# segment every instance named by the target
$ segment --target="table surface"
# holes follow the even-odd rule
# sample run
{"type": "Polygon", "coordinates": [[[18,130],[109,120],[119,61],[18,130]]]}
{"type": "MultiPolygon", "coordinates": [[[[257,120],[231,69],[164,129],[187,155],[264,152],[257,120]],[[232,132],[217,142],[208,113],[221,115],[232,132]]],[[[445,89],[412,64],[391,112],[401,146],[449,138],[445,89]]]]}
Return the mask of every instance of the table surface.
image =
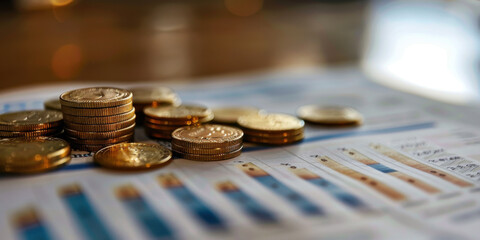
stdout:
{"type": "Polygon", "coordinates": [[[128,2],[83,0],[63,7],[49,7],[32,10],[20,6],[0,13],[0,51],[2,55],[0,66],[1,88],[5,89],[50,83],[81,81],[101,82],[164,81],[182,79],[195,79],[200,77],[251,71],[278,69],[301,66],[321,66],[356,61],[359,55],[367,5],[361,1],[348,1],[341,3],[318,1],[304,1],[300,4],[292,1],[260,1],[256,0],[240,1],[231,0],[223,1],[138,1],[128,2]]]}

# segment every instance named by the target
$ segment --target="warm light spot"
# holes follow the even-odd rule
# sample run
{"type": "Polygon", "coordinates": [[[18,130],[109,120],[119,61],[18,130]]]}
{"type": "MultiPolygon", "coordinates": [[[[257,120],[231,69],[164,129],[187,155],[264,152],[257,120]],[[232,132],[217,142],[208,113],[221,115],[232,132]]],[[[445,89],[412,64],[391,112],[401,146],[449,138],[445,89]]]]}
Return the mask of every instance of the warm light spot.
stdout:
{"type": "Polygon", "coordinates": [[[239,16],[249,16],[254,14],[260,10],[262,8],[263,4],[263,0],[225,0],[225,5],[228,10],[233,14],[239,16]]]}
{"type": "Polygon", "coordinates": [[[81,67],[82,63],[82,54],[81,50],[77,45],[73,44],[68,44],[62,46],[57,50],[55,52],[52,59],[52,69],[55,75],[60,78],[64,79],[68,79],[74,77],[79,71],[81,67]]]}
{"type": "Polygon", "coordinates": [[[53,6],[60,7],[68,5],[72,3],[74,1],[72,0],[50,0],[50,1],[53,6]]]}

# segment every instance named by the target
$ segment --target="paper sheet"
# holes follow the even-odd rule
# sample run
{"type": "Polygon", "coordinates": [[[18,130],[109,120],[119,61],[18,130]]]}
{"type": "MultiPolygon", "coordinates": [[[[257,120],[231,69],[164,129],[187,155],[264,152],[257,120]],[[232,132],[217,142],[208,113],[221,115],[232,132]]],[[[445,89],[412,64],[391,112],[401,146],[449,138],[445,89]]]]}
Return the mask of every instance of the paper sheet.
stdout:
{"type": "MultiPolygon", "coordinates": [[[[121,173],[102,169],[92,163],[93,153],[74,151],[69,165],[53,172],[26,176],[0,176],[0,225],[1,239],[267,239],[475,239],[480,221],[480,132],[477,127],[480,113],[476,108],[449,105],[394,91],[371,83],[354,67],[345,66],[334,69],[307,69],[220,78],[186,84],[171,85],[186,103],[204,104],[211,107],[230,105],[254,106],[273,112],[295,114],[296,109],[305,104],[344,105],[354,107],[365,116],[365,125],[355,128],[327,128],[307,124],[305,141],[295,145],[276,147],[246,144],[242,155],[234,159],[215,162],[198,162],[180,159],[163,168],[145,172],[121,173]]],[[[57,96],[64,91],[85,85],[60,85],[18,90],[0,95],[0,112],[41,108],[44,100],[57,96]]],[[[136,141],[151,142],[169,146],[168,142],[148,139],[139,126],[135,134],[136,141]]],[[[134,86],[117,84],[117,88],[134,86]]]]}

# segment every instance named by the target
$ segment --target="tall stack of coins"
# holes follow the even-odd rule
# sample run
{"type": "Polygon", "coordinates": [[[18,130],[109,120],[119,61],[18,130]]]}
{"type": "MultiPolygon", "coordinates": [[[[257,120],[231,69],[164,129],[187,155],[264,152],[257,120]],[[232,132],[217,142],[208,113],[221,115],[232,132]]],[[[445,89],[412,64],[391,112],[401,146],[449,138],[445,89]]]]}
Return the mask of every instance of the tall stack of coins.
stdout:
{"type": "Polygon", "coordinates": [[[137,119],[137,123],[143,124],[144,120],[144,114],[143,112],[146,107],[169,106],[179,106],[181,103],[181,101],[177,94],[171,89],[166,87],[140,87],[129,89],[133,94],[133,106],[134,106],[137,119]]]}
{"type": "Polygon", "coordinates": [[[159,107],[148,107],[144,109],[145,119],[145,123],[144,123],[146,134],[152,138],[171,139],[172,132],[178,128],[186,126],[209,122],[213,119],[213,113],[209,108],[195,105],[182,105],[177,107],[173,106],[159,107]]]}
{"type": "Polygon", "coordinates": [[[313,123],[332,126],[355,126],[363,124],[363,117],[359,112],[354,109],[349,107],[335,106],[308,105],[307,105],[300,107],[297,111],[297,115],[306,121],[313,123]]]}
{"type": "Polygon", "coordinates": [[[71,148],[67,142],[59,138],[43,137],[38,137],[34,138],[20,138],[0,139],[0,172],[11,173],[33,173],[45,171],[53,169],[63,165],[69,162],[71,158],[71,148]]]}
{"type": "Polygon", "coordinates": [[[179,128],[172,133],[172,150],[182,157],[186,159],[202,161],[211,161],[229,159],[240,155],[243,145],[242,138],[244,133],[240,129],[233,127],[211,124],[204,124],[206,125],[188,126],[179,128]]]}
{"type": "Polygon", "coordinates": [[[304,121],[290,115],[284,114],[261,114],[259,115],[239,116],[238,123],[242,128],[245,134],[244,139],[250,142],[275,145],[279,145],[288,144],[300,141],[304,138],[304,121]]]}
{"type": "Polygon", "coordinates": [[[106,146],[117,143],[133,141],[135,122],[135,110],[132,104],[132,93],[123,89],[104,87],[89,88],[79,89],[63,93],[60,97],[64,119],[66,139],[70,142],[73,148],[86,151],[96,151],[106,146]]]}
{"type": "Polygon", "coordinates": [[[24,137],[53,136],[59,135],[63,129],[63,122],[62,113],[57,111],[44,110],[32,110],[30,111],[24,111],[1,114],[0,117],[0,138],[24,137]]]}

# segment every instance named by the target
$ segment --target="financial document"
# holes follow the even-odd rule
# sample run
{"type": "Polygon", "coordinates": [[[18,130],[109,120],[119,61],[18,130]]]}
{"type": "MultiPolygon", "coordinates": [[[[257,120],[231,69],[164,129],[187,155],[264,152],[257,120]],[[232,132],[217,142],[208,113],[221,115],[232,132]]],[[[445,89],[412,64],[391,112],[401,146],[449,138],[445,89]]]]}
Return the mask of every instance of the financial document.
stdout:
{"type": "MultiPolygon", "coordinates": [[[[71,163],[55,171],[34,175],[1,175],[0,180],[0,227],[1,239],[314,239],[478,239],[480,219],[480,109],[474,107],[450,105],[392,90],[372,83],[355,67],[346,66],[330,69],[302,69],[217,78],[169,85],[178,93],[184,103],[202,104],[211,107],[232,106],[254,106],[273,113],[295,114],[298,107],[308,104],[351,106],[364,115],[365,121],[362,126],[336,128],[306,124],[304,140],[296,144],[276,147],[245,143],[241,156],[225,161],[199,162],[177,158],[165,167],[148,171],[122,172],[103,169],[92,162],[93,153],[73,150],[71,163]]],[[[28,109],[41,109],[45,100],[57,97],[64,91],[93,85],[77,84],[35,87],[0,94],[0,113],[28,109]]],[[[170,146],[168,141],[149,139],[141,126],[136,126],[135,138],[136,142],[147,142],[170,146]]],[[[117,87],[149,86],[141,83],[132,85],[108,84],[117,87]]]]}

